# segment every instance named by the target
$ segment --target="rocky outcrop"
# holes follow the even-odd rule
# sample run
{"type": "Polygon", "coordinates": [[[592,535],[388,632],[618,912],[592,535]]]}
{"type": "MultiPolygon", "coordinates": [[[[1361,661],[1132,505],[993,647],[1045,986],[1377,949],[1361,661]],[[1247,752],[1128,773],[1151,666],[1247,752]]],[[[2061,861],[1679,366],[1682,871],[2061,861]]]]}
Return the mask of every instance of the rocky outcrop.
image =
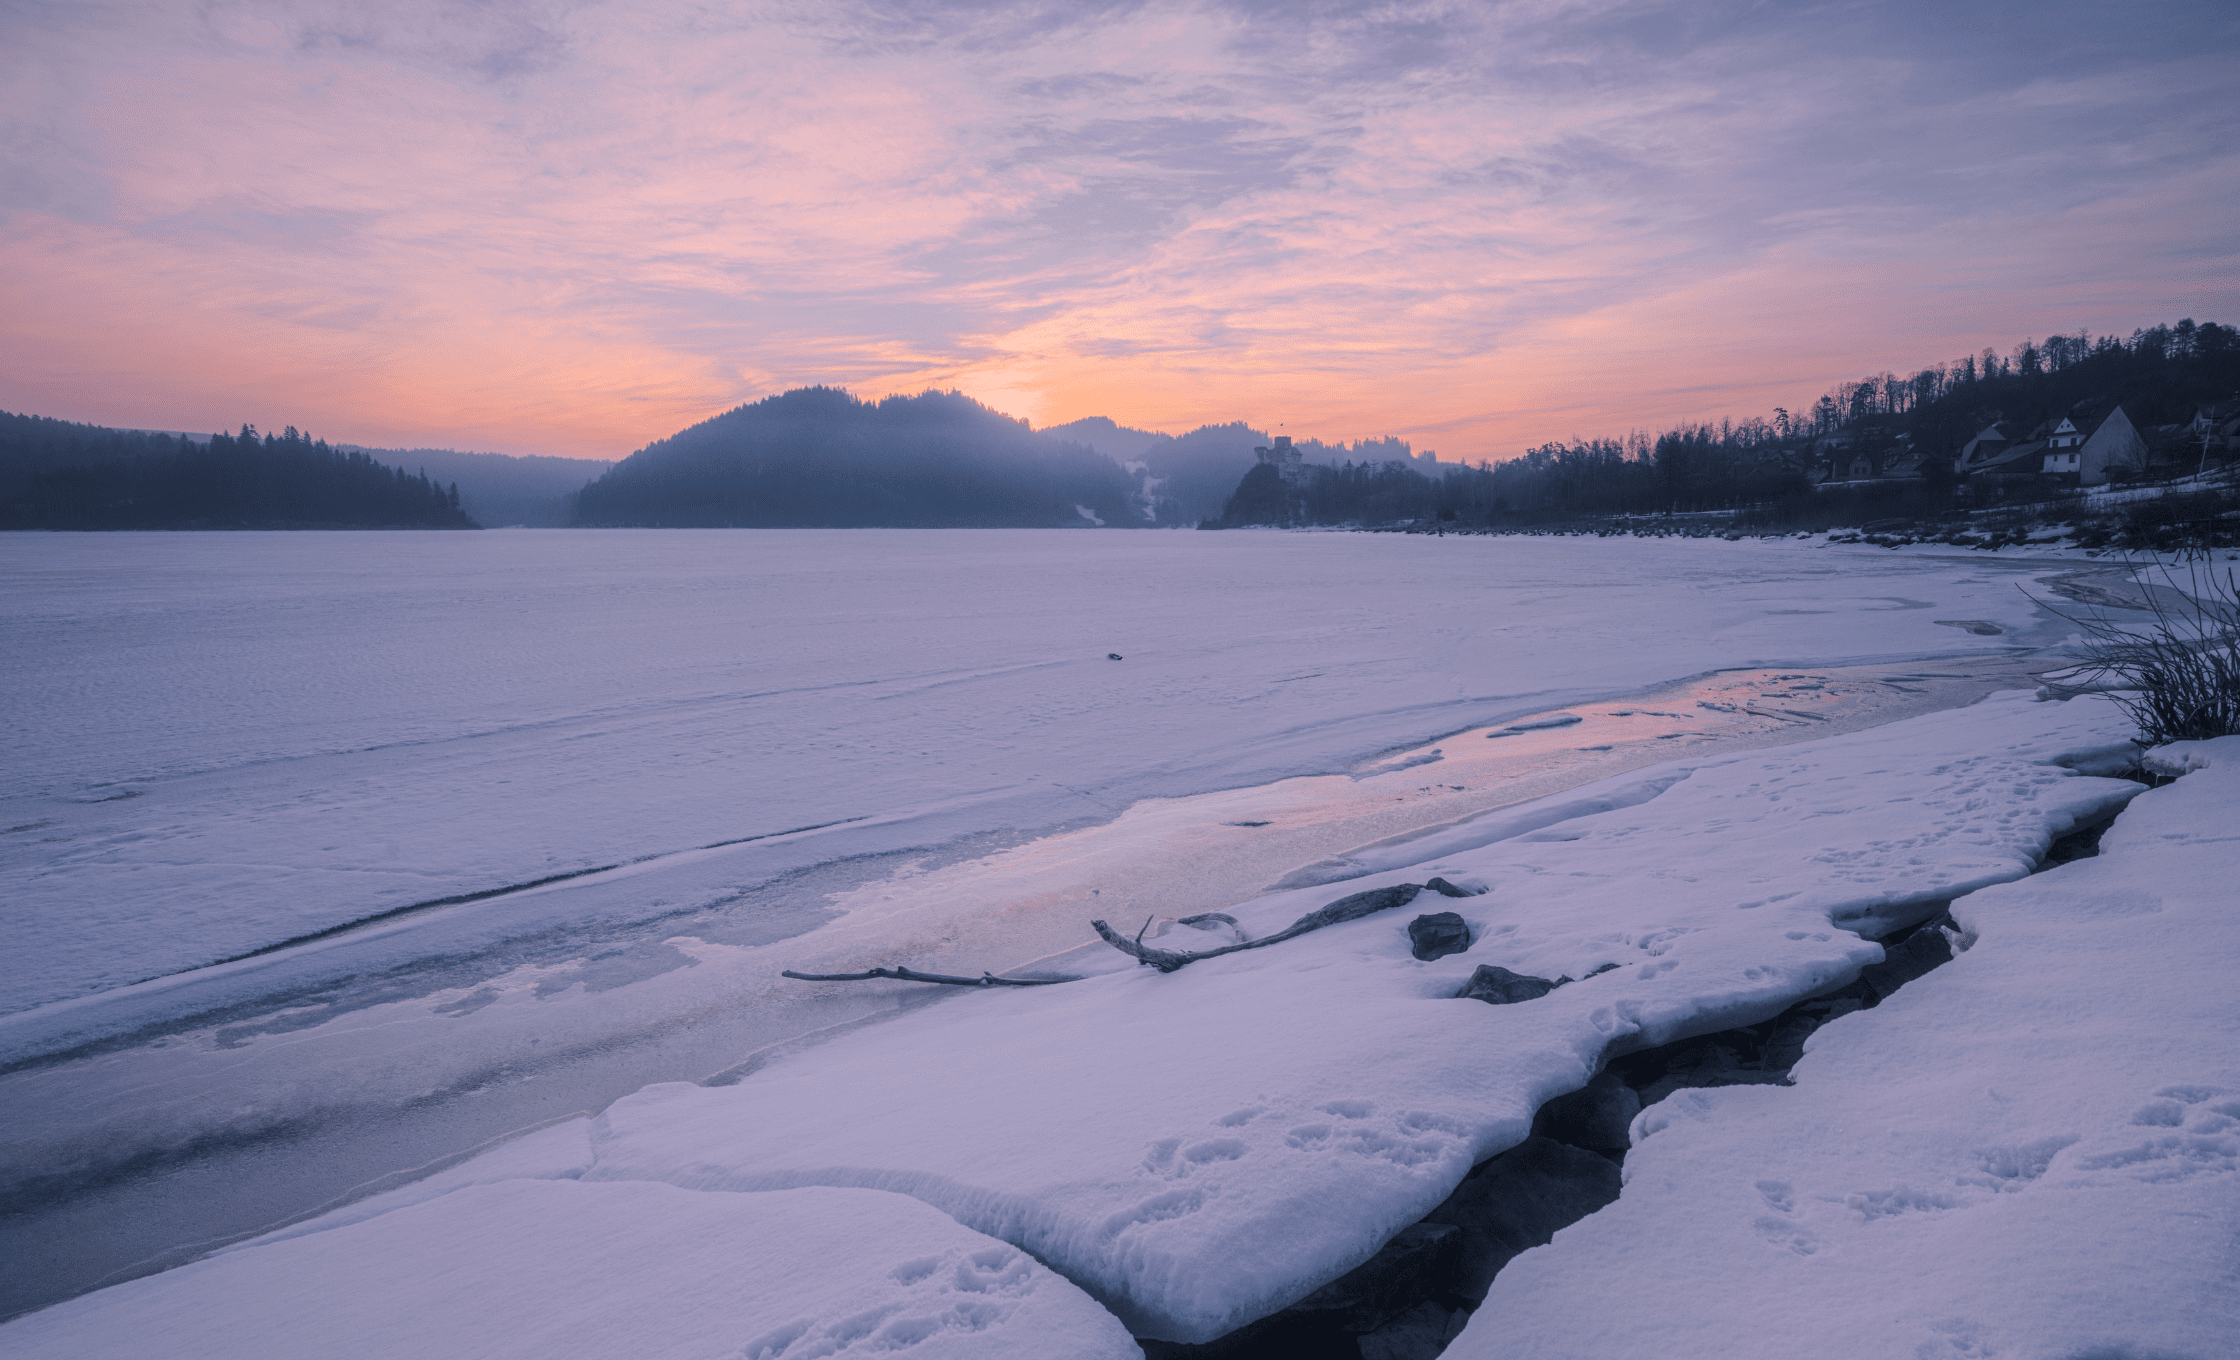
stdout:
{"type": "Polygon", "coordinates": [[[1422,914],[1409,923],[1408,931],[1413,958],[1422,961],[1429,961],[1467,951],[1472,943],[1471,934],[1467,924],[1459,914],[1452,912],[1422,914]]]}
{"type": "Polygon", "coordinates": [[[1517,974],[1498,965],[1480,965],[1462,989],[1456,994],[1458,998],[1481,1000],[1493,1004],[1511,1004],[1536,999],[1569,982],[1569,977],[1553,980],[1517,974]]]}

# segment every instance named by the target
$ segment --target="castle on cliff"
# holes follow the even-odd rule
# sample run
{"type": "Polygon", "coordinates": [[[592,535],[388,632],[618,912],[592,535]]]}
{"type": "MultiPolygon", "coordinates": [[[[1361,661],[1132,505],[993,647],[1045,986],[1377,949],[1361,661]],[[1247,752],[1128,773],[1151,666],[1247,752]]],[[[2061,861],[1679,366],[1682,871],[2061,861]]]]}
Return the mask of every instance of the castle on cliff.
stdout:
{"type": "Polygon", "coordinates": [[[1306,476],[1302,452],[1294,447],[1290,436],[1275,436],[1272,447],[1255,447],[1256,463],[1275,466],[1286,487],[1297,487],[1306,476]]]}

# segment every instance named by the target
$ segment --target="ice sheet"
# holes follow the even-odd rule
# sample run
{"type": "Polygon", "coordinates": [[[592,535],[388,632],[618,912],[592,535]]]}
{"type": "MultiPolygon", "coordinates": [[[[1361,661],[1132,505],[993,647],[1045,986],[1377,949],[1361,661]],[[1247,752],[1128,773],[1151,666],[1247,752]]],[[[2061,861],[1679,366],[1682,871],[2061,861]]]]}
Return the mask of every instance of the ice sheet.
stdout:
{"type": "Polygon", "coordinates": [[[0,677],[15,719],[0,737],[0,944],[12,961],[0,1008],[14,1011],[199,966],[405,907],[617,864],[663,867],[661,892],[605,881],[508,900],[506,912],[442,911],[335,966],[356,973],[521,935],[693,910],[800,866],[991,830],[1111,816],[1137,800],[1345,769],[1377,751],[1721,666],[1996,651],[2060,635],[2015,586],[2027,564],[1770,543],[1248,534],[522,532],[505,534],[10,535],[0,548],[7,593],[0,677]],[[1944,616],[1997,620],[2008,634],[1980,638],[1934,625],[1944,616]]]}
{"type": "Polygon", "coordinates": [[[1816,1032],[1789,1088],[1741,1087],[1681,1092],[1638,1116],[1622,1199],[1512,1262],[1449,1355],[1457,1360],[1594,1360],[1633,1355],[1721,1355],[1746,1360],[1865,1357],[2194,1357],[2230,1356],[2240,1338],[2233,1244],[2240,1239],[2240,1016],[2231,981],[2240,968],[2233,810],[2240,805],[2240,737],[2163,749],[2155,759],[2178,783],[2139,795],[2102,838],[2100,855],[1963,897],[1952,909],[1973,947],[1872,1010],[1849,1015],[1816,1032]]]}
{"type": "Polygon", "coordinates": [[[580,1178],[592,1165],[589,1116],[579,1116],[509,1139],[454,1166],[346,1204],[298,1223],[219,1249],[213,1256],[237,1252],[364,1221],[471,1186],[521,1180],[571,1180],[580,1178]]]}
{"type": "MultiPolygon", "coordinates": [[[[2131,730],[2105,699],[2049,704],[2011,693],[1974,707],[1841,737],[1698,764],[1653,797],[1344,884],[1348,892],[1441,875],[1487,894],[1418,905],[1162,975],[1143,968],[1033,992],[981,995],[837,1040],[719,1088],[662,1083],[616,1103],[595,1120],[593,1181],[655,1179],[702,1190],[854,1185],[913,1194],[978,1230],[1022,1246],[1089,1289],[1141,1335],[1201,1342],[1283,1306],[1360,1261],[1446,1195],[1473,1163],[1521,1140],[1539,1103],[1584,1083],[1604,1053],[1764,1019],[1797,999],[1843,983],[1882,952],[1851,929],[1883,931],[1923,918],[1948,898],[2025,874],[2052,838],[2136,795],[2139,784],[2074,774],[2054,761],[2106,750],[2131,730]],[[1583,979],[1535,1002],[1501,1008],[1452,997],[1477,964],[1583,979]],[[1458,910],[1477,940],[1469,952],[1425,964],[1411,958],[1404,925],[1417,910],[1458,910]]],[[[1340,891],[1318,886],[1260,899],[1236,910],[1246,931],[1264,936],[1340,891]]]]}

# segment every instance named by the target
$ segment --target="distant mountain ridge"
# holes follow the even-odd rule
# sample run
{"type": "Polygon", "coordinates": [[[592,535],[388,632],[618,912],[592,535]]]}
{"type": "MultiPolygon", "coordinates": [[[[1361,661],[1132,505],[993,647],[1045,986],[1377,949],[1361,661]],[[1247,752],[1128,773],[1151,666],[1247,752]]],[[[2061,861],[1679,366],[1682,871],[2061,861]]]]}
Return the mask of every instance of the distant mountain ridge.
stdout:
{"type": "Polygon", "coordinates": [[[1144,527],[1153,523],[1134,477],[1089,444],[1040,431],[955,392],[931,392],[866,401],[834,387],[800,388],[735,409],[641,448],[579,493],[574,524],[598,527],[1144,527]]]}
{"type": "MultiPolygon", "coordinates": [[[[300,505],[283,514],[250,481],[308,457],[354,460],[424,482],[442,494],[443,508],[381,510],[401,523],[448,522],[453,511],[485,527],[1189,527],[1221,515],[1232,490],[1271,435],[1239,420],[1171,436],[1095,416],[1040,430],[953,391],[861,400],[838,388],[810,386],[751,403],[651,443],[623,462],[324,442],[296,434],[196,436],[185,432],[110,428],[0,413],[0,527],[278,527],[362,522],[342,502],[300,505]],[[191,485],[216,473],[215,463],[183,479],[175,463],[195,450],[242,453],[244,438],[275,448],[262,471],[236,466],[229,493],[191,485]],[[151,459],[173,469],[156,477],[151,459]]],[[[1371,460],[1445,469],[1432,454],[1414,455],[1405,441],[1390,437],[1351,445],[1299,440],[1299,454],[1314,463],[1371,460]]]]}

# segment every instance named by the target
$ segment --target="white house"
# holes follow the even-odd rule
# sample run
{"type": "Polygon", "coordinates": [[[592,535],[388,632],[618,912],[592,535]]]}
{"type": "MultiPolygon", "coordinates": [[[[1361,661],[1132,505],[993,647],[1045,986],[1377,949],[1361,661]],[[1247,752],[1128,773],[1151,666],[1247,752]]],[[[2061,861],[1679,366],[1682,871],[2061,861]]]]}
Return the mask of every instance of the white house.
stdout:
{"type": "Polygon", "coordinates": [[[2067,419],[2063,419],[2047,442],[2042,471],[2051,474],[2075,475],[2081,487],[2106,484],[2108,467],[2137,464],[2144,462],[2146,444],[2119,405],[2086,437],[2067,419]]]}

